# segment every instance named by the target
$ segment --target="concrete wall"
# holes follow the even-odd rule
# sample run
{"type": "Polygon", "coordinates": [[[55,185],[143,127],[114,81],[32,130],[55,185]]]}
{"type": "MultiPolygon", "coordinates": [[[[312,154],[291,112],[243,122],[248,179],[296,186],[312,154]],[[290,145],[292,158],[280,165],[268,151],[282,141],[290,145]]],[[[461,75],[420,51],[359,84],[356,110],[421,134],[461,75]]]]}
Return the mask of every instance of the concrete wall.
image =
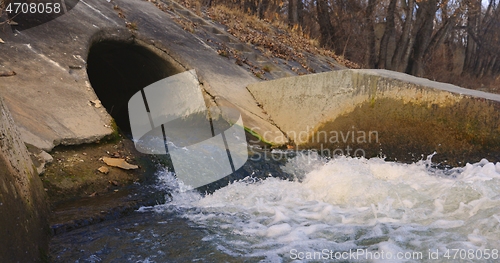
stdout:
{"type": "Polygon", "coordinates": [[[396,159],[411,160],[411,158],[419,159],[422,154],[431,154],[434,150],[444,159],[459,162],[485,157],[494,160],[498,159],[500,146],[500,95],[465,89],[455,86],[385,70],[342,70],[332,72],[308,75],[252,84],[248,88],[276,124],[298,146],[310,148],[319,148],[342,149],[345,154],[347,145],[351,150],[360,149],[364,151],[366,157],[376,156],[381,152],[396,159]],[[370,142],[369,134],[373,135],[370,142]]]}
{"type": "Polygon", "coordinates": [[[41,262],[48,254],[48,242],[50,233],[48,223],[48,208],[42,184],[34,168],[26,148],[8,110],[4,105],[4,101],[0,97],[0,262],[41,262]]]}

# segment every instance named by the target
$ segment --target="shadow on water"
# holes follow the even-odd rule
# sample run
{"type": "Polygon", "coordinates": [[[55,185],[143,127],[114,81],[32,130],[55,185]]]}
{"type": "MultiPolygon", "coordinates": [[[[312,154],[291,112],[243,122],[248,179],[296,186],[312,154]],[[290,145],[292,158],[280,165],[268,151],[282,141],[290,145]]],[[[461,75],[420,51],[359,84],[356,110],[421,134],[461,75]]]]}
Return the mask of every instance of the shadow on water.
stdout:
{"type": "Polygon", "coordinates": [[[215,244],[203,240],[209,230],[196,226],[188,221],[174,214],[149,212],[137,212],[129,216],[121,219],[108,221],[77,230],[55,237],[51,245],[52,255],[52,262],[144,262],[191,262],[195,261],[204,262],[255,262],[261,260],[258,258],[244,260],[240,258],[230,256],[218,250],[215,244]]]}
{"type": "MultiPolygon", "coordinates": [[[[264,258],[243,258],[225,253],[218,248],[216,244],[205,239],[212,230],[197,225],[184,218],[176,212],[141,212],[135,211],[124,217],[97,221],[80,228],[58,234],[51,241],[51,262],[189,262],[193,261],[208,262],[256,262],[264,258]]],[[[277,177],[287,180],[293,180],[292,176],[282,171],[280,167],[286,163],[295,153],[278,152],[260,148],[260,146],[249,146],[249,159],[246,164],[229,176],[196,189],[203,194],[210,194],[232,182],[249,177],[259,180],[271,177],[277,177]]],[[[155,189],[159,193],[164,193],[163,189],[155,189]]],[[[150,191],[154,188],[148,187],[143,189],[150,191]]],[[[166,155],[156,157],[167,159],[166,155]]]]}

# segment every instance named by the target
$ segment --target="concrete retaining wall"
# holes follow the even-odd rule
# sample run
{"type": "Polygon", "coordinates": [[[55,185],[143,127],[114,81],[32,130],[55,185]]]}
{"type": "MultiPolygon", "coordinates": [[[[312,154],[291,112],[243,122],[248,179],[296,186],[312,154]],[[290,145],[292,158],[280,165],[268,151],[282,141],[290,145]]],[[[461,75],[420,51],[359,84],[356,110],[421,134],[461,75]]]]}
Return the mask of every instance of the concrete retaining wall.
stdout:
{"type": "Polygon", "coordinates": [[[437,151],[437,157],[457,163],[477,159],[481,156],[494,160],[499,159],[500,139],[500,95],[465,89],[452,85],[432,81],[386,70],[343,70],[331,72],[287,78],[253,84],[247,87],[281,130],[297,145],[301,147],[335,150],[337,154],[352,154],[358,148],[357,155],[370,157],[382,154],[401,160],[412,160],[421,159],[421,155],[437,151]]]}
{"type": "Polygon", "coordinates": [[[0,262],[41,262],[48,254],[48,242],[50,233],[48,225],[48,208],[42,184],[38,175],[35,171],[27,150],[13,121],[11,115],[0,97],[0,262]]]}

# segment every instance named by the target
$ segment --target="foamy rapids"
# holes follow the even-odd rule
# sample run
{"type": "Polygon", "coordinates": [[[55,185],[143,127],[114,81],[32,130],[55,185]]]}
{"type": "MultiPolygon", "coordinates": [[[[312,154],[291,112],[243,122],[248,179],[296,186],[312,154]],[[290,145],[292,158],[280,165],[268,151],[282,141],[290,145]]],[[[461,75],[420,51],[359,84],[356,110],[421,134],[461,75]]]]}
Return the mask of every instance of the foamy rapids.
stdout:
{"type": "Polygon", "coordinates": [[[148,208],[158,211],[176,211],[196,224],[207,228],[210,234],[203,239],[208,242],[215,242],[219,250],[234,256],[261,258],[265,262],[305,262],[310,261],[369,262],[496,262],[493,253],[496,248],[496,260],[500,246],[500,163],[495,164],[485,160],[446,171],[429,168],[429,160],[411,164],[388,162],[378,158],[367,159],[361,158],[340,157],[329,160],[308,157],[305,153],[290,160],[282,170],[295,175],[296,181],[288,181],[271,177],[259,181],[249,178],[226,186],[209,195],[204,196],[183,186],[171,173],[164,171],[160,174],[161,187],[168,188],[173,192],[172,197],[166,204],[148,208]],[[354,258],[354,252],[366,255],[354,258]]]}

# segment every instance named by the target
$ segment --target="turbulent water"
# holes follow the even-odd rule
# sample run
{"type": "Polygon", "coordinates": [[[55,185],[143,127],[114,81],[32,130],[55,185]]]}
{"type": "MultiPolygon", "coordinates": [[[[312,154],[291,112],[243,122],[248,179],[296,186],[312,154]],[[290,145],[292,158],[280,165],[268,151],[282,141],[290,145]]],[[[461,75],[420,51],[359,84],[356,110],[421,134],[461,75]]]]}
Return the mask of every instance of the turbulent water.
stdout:
{"type": "Polygon", "coordinates": [[[232,256],[258,258],[266,262],[312,261],[335,260],[347,262],[363,261],[376,262],[444,262],[471,261],[496,262],[499,257],[500,241],[500,163],[495,164],[484,160],[478,163],[445,171],[430,168],[428,160],[412,164],[393,163],[376,158],[369,159],[342,157],[326,160],[310,155],[299,155],[289,161],[283,169],[296,177],[294,182],[271,177],[264,180],[245,179],[222,188],[210,195],[203,196],[196,192],[187,189],[165,170],[160,174],[162,186],[173,191],[172,198],[166,204],[148,208],[142,208],[141,211],[153,210],[159,213],[174,211],[198,225],[209,230],[203,240],[216,246],[218,250],[232,256]]]}
{"type": "Polygon", "coordinates": [[[246,178],[221,188],[211,194],[203,195],[186,187],[166,170],[159,171],[159,188],[170,192],[167,202],[153,207],[143,207],[132,216],[76,230],[55,238],[52,247],[55,262],[289,262],[498,262],[500,245],[500,165],[486,161],[446,170],[432,168],[430,159],[411,164],[389,162],[376,158],[369,159],[342,157],[327,160],[312,153],[295,155],[281,168],[295,180],[282,180],[271,174],[265,179],[246,178]]]}

